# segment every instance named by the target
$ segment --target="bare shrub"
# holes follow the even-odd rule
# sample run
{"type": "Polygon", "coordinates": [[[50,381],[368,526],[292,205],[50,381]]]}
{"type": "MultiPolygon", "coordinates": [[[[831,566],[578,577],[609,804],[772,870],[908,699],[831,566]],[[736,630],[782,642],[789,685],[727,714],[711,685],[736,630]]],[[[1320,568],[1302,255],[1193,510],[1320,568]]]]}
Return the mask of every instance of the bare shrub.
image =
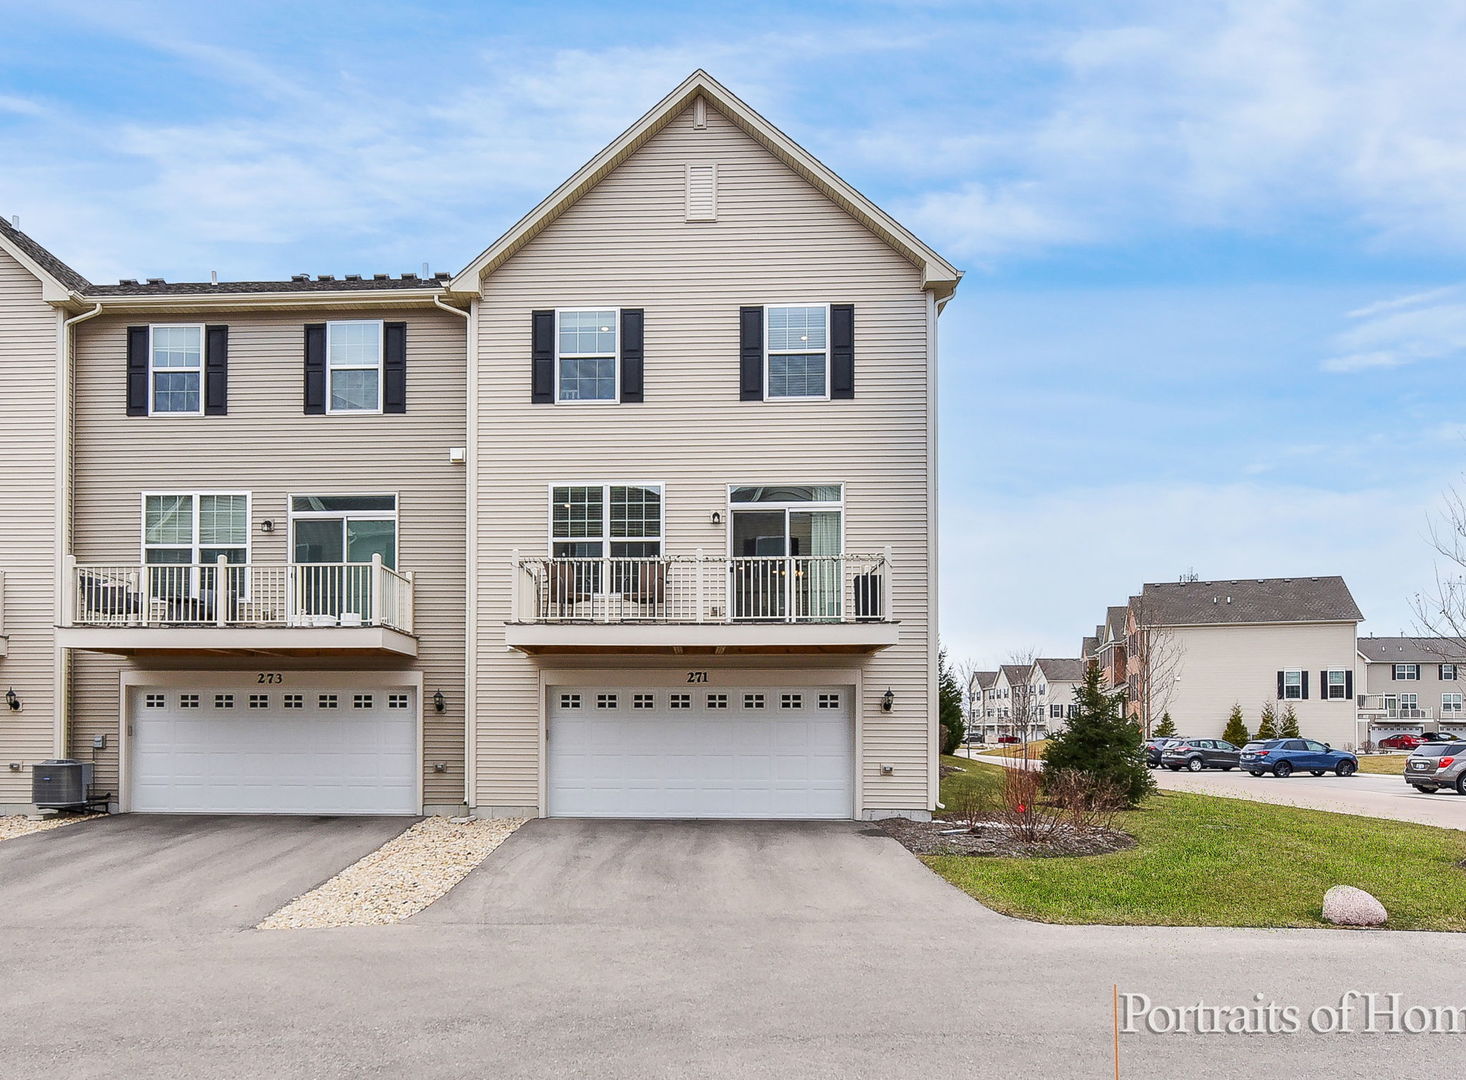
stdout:
{"type": "Polygon", "coordinates": [[[961,792],[951,800],[947,809],[950,820],[971,830],[975,830],[979,823],[989,820],[992,816],[992,799],[988,793],[978,790],[969,789],[961,792]]]}
{"type": "Polygon", "coordinates": [[[1126,806],[1123,790],[1114,781],[1101,777],[1096,777],[1074,769],[1058,769],[1047,773],[1043,779],[1044,790],[1058,811],[1064,824],[1076,835],[1087,836],[1112,830],[1117,816],[1126,806]]]}
{"type": "Polygon", "coordinates": [[[1033,843],[1049,842],[1064,826],[1062,816],[1053,807],[1043,804],[1042,773],[1036,768],[1021,768],[1005,768],[996,806],[991,818],[1009,828],[1022,841],[1033,843]]]}

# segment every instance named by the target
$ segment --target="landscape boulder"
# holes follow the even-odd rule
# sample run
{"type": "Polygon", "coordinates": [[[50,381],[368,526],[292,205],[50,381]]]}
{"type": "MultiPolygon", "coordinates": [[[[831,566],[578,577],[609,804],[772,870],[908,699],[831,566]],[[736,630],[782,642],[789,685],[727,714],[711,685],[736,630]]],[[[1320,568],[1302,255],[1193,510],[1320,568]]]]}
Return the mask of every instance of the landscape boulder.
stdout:
{"type": "Polygon", "coordinates": [[[1371,927],[1383,926],[1387,920],[1387,911],[1377,898],[1364,890],[1350,886],[1338,885],[1329,889],[1324,896],[1322,911],[1325,921],[1342,926],[1371,927]]]}

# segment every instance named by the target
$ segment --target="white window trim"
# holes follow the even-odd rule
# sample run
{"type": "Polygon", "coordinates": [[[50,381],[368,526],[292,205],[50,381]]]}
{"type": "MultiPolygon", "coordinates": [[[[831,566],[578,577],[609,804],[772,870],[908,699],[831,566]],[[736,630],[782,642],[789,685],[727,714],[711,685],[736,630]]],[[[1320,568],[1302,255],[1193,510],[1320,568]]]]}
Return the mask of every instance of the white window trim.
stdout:
{"type": "Polygon", "coordinates": [[[1285,669],[1283,673],[1283,700],[1290,701],[1296,701],[1303,700],[1303,669],[1285,669]],[[1288,680],[1290,675],[1298,675],[1298,682],[1291,687],[1288,680]],[[1296,695],[1289,695],[1289,689],[1296,689],[1296,695]]]}
{"type": "MultiPolygon", "coordinates": [[[[175,418],[192,418],[205,416],[206,398],[205,372],[207,346],[205,325],[184,323],[149,324],[148,351],[148,415],[175,418]],[[154,334],[157,329],[196,329],[199,334],[199,362],[197,368],[155,368],[154,334]],[[155,407],[156,402],[155,375],[159,372],[186,373],[195,370],[199,377],[199,408],[195,411],[158,411],[155,407]]],[[[171,494],[186,494],[186,492],[176,492],[171,494]]]]}
{"type": "Polygon", "coordinates": [[[750,511],[765,510],[784,513],[786,534],[788,529],[788,515],[791,510],[838,511],[840,515],[839,553],[846,554],[846,519],[844,497],[846,486],[845,482],[828,481],[815,483],[807,481],[746,481],[727,485],[725,514],[726,554],[731,559],[739,556],[733,551],[733,512],[738,511],[750,511]],[[780,502],[733,502],[732,494],[738,487],[795,486],[822,487],[837,486],[840,491],[840,500],[836,501],[780,502]]]}
{"type": "MultiPolygon", "coordinates": [[[[620,404],[621,378],[621,308],[615,305],[603,304],[583,304],[554,308],[554,403],[558,405],[579,406],[603,406],[620,404]],[[615,344],[612,352],[614,396],[608,399],[563,399],[561,392],[561,359],[606,359],[607,353],[560,353],[560,319],[564,312],[611,311],[615,344]]],[[[574,486],[595,486],[591,485],[569,485],[574,486]]]]}
{"type": "Polygon", "coordinates": [[[830,304],[817,302],[791,302],[766,303],[763,307],[763,400],[767,402],[805,402],[830,400],[832,357],[831,341],[830,304]],[[769,312],[771,308],[820,308],[824,311],[826,342],[824,349],[780,349],[780,355],[824,353],[826,367],[824,383],[825,391],[823,395],[793,396],[789,395],[771,396],[769,392],[770,363],[769,332],[769,312]]]}
{"type": "Polygon", "coordinates": [[[1392,665],[1392,681],[1420,681],[1420,664],[1400,663],[1392,665]],[[1407,673],[1413,668],[1415,673],[1412,675],[1407,673]],[[1402,669],[1408,674],[1400,674],[1402,669]]]}
{"type": "Polygon", "coordinates": [[[1458,681],[1460,672],[1460,665],[1455,663],[1443,663],[1439,665],[1441,672],[1440,681],[1458,681]],[[1447,668],[1451,669],[1451,675],[1445,675],[1443,670],[1447,668]]]}
{"type": "Polygon", "coordinates": [[[326,325],[325,360],[325,397],[326,415],[379,415],[383,414],[384,378],[385,320],[357,319],[328,321],[326,325]],[[377,329],[378,352],[375,365],[351,363],[336,364],[332,362],[331,338],[334,327],[349,325],[375,325],[377,329]],[[356,408],[338,409],[333,407],[333,371],[357,371],[374,370],[378,373],[377,386],[377,406],[373,409],[362,409],[356,408]]]}
{"type": "Polygon", "coordinates": [[[246,525],[244,546],[245,552],[245,563],[236,565],[250,565],[252,558],[253,516],[252,492],[244,490],[214,490],[210,489],[188,490],[147,490],[140,493],[139,510],[139,557],[141,565],[147,565],[147,555],[149,548],[181,548],[186,545],[153,544],[149,545],[146,540],[146,504],[149,497],[189,497],[193,499],[191,552],[193,565],[209,565],[199,563],[198,553],[202,546],[220,547],[236,545],[201,545],[199,541],[199,501],[201,496],[243,496],[246,501],[246,525]]]}
{"type": "Polygon", "coordinates": [[[1459,714],[1463,712],[1463,702],[1466,702],[1466,698],[1463,698],[1463,692],[1443,692],[1441,696],[1441,709],[1443,714],[1448,711],[1459,714]],[[1448,699],[1455,699],[1450,702],[1450,706],[1448,709],[1448,699]]]}
{"type": "Polygon", "coordinates": [[[1348,700],[1347,687],[1347,669],[1326,669],[1324,678],[1323,695],[1323,700],[1348,700]],[[1331,676],[1336,673],[1345,677],[1337,684],[1332,683],[1331,676]],[[1342,692],[1338,696],[1334,696],[1331,691],[1336,684],[1342,692]]]}
{"type": "MultiPolygon", "coordinates": [[[[294,523],[298,520],[326,520],[359,518],[372,521],[391,520],[394,525],[394,566],[400,566],[400,541],[401,537],[400,514],[401,496],[396,491],[375,491],[324,492],[316,490],[289,492],[286,497],[287,525],[287,560],[289,565],[333,565],[329,564],[296,564],[295,559],[294,523]],[[294,505],[295,498],[389,498],[393,498],[393,509],[389,511],[295,511],[294,505]]],[[[363,563],[343,563],[339,565],[368,565],[363,563]]],[[[345,546],[343,537],[343,559],[345,555],[345,546]]]]}
{"type": "MultiPolygon", "coordinates": [[[[663,481],[618,481],[604,483],[580,481],[552,481],[547,484],[547,556],[555,559],[554,548],[556,543],[600,542],[604,545],[602,558],[615,558],[609,554],[613,539],[610,535],[610,488],[615,487],[637,487],[656,488],[660,495],[658,527],[660,533],[655,539],[661,549],[660,559],[667,557],[666,522],[667,490],[663,481]],[[599,537],[557,538],[554,534],[554,490],[559,487],[601,488],[603,501],[603,531],[599,537]]],[[[616,538],[614,542],[637,543],[648,543],[652,538],[616,538]]]]}

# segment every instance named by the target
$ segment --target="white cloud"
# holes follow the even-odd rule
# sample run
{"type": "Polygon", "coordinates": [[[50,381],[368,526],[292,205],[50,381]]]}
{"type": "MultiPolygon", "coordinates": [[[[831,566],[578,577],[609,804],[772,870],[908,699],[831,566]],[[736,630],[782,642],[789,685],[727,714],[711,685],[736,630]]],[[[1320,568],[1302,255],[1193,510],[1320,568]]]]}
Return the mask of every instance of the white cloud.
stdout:
{"type": "Polygon", "coordinates": [[[1347,373],[1400,367],[1420,361],[1443,359],[1466,352],[1466,286],[1452,286],[1368,305],[1350,312],[1348,316],[1353,325],[1333,339],[1339,353],[1324,360],[1320,366],[1324,372],[1347,373]]]}

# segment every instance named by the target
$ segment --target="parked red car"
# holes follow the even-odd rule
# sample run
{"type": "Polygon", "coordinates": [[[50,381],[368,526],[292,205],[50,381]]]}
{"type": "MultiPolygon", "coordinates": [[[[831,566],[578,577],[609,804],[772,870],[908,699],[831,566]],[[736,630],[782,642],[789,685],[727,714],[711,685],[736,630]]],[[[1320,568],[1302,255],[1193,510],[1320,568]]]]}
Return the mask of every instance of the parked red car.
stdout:
{"type": "Polygon", "coordinates": [[[1011,735],[1002,735],[997,738],[997,744],[1016,744],[1020,742],[1018,737],[1011,735]]]}
{"type": "Polygon", "coordinates": [[[1377,745],[1380,749],[1412,750],[1421,745],[1423,741],[1420,736],[1408,733],[1399,733],[1380,740],[1377,745]]]}

